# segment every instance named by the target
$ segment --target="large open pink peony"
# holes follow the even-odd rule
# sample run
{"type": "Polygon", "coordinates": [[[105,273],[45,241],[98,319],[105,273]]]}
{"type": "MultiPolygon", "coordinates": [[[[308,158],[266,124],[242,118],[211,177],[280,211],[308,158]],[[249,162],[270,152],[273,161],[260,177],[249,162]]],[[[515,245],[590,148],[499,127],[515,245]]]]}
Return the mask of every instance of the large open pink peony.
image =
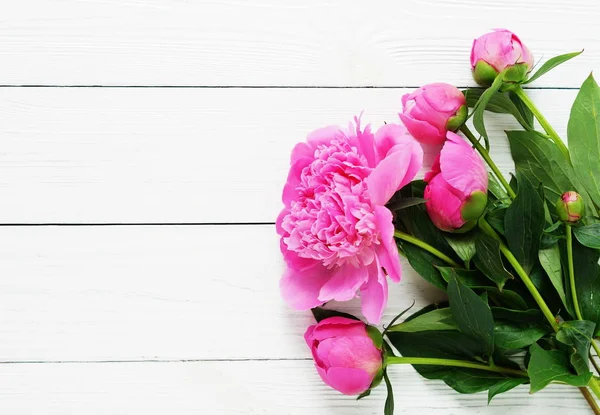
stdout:
{"type": "Polygon", "coordinates": [[[363,314],[371,323],[380,321],[387,299],[387,276],[397,283],[401,278],[401,270],[397,249],[393,237],[392,213],[384,206],[396,191],[411,181],[422,165],[423,152],[420,146],[402,125],[386,124],[373,135],[368,125],[361,131],[359,118],[355,119],[346,130],[333,125],[316,131],[308,136],[306,143],[300,143],[292,150],[290,171],[283,192],[284,207],[277,220],[277,231],[281,238],[281,248],[287,267],[281,280],[282,295],[291,306],[299,310],[306,310],[331,300],[344,301],[351,300],[360,290],[363,314]]]}

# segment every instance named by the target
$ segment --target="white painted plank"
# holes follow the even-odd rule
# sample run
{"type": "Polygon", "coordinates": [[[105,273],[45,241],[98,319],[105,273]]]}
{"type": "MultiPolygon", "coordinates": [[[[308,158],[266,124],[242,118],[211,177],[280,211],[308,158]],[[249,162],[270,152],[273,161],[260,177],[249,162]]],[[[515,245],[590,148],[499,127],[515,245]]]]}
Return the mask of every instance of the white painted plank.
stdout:
{"type": "MultiPolygon", "coordinates": [[[[0,90],[0,223],[191,222],[273,222],[281,207],[280,193],[287,174],[289,153],[296,142],[303,140],[308,132],[329,124],[345,125],[354,115],[365,109],[364,121],[372,121],[377,128],[385,121],[397,122],[401,96],[409,89],[226,89],[11,88],[0,90]]],[[[534,90],[531,95],[561,135],[565,135],[568,116],[576,90],[534,90]]],[[[494,158],[504,173],[513,170],[503,130],[511,126],[506,116],[490,115],[488,130],[492,137],[494,158]]]]}
{"type": "MultiPolygon", "coordinates": [[[[306,358],[311,355],[302,338],[307,326],[314,322],[309,312],[295,312],[280,300],[278,284],[283,268],[277,235],[272,225],[256,226],[137,226],[101,227],[4,227],[0,236],[0,361],[60,361],[174,359],[306,358]]],[[[398,311],[407,307],[416,299],[416,309],[441,299],[443,294],[422,280],[406,264],[403,282],[391,288],[389,306],[382,322],[389,322],[398,311]]],[[[359,313],[358,301],[341,307],[353,313],[359,313]]]]}
{"type": "Polygon", "coordinates": [[[374,2],[338,0],[260,0],[213,0],[191,1],[156,0],[139,1],[103,0],[22,0],[3,8],[0,24],[0,84],[204,85],[264,85],[409,86],[444,80],[461,85],[470,85],[469,55],[472,39],[492,28],[506,26],[518,33],[539,59],[586,48],[585,55],[539,80],[536,84],[543,86],[579,86],[589,71],[600,68],[600,39],[595,35],[600,14],[600,3],[594,0],[503,0],[432,0],[413,2],[389,0],[374,2]]]}
{"type": "MultiPolygon", "coordinates": [[[[264,362],[127,363],[113,364],[36,364],[2,365],[0,372],[0,412],[14,415],[45,414],[49,415],[70,414],[158,414],[281,415],[378,415],[382,414],[385,395],[384,385],[375,390],[372,396],[360,401],[340,394],[322,384],[310,361],[271,361],[264,362]]],[[[490,415],[557,415],[561,414],[582,415],[591,413],[577,388],[554,385],[535,395],[529,395],[527,387],[523,386],[496,397],[488,407],[486,394],[460,395],[438,381],[427,381],[417,375],[411,367],[397,367],[390,370],[394,384],[396,401],[396,414],[465,415],[485,414],[490,415]]]]}

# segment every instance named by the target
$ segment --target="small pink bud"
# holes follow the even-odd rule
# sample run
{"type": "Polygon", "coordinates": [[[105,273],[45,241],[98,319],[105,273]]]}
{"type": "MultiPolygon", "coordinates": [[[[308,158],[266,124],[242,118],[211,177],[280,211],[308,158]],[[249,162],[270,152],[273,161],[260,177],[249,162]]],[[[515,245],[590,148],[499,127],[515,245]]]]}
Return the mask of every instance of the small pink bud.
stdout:
{"type": "Polygon", "coordinates": [[[381,348],[377,347],[373,339],[374,335],[363,322],[343,317],[329,317],[308,328],[304,336],[307,344],[311,350],[316,368],[323,381],[331,387],[347,395],[359,395],[380,381],[380,376],[383,364],[383,356],[381,348]]]}
{"type": "Polygon", "coordinates": [[[425,175],[425,181],[428,183],[424,192],[424,197],[427,201],[426,208],[430,218],[436,227],[444,231],[453,232],[464,232],[471,229],[485,210],[487,203],[488,175],[483,161],[471,146],[456,134],[449,132],[445,143],[430,172],[425,175]]]}
{"type": "Polygon", "coordinates": [[[412,136],[424,144],[441,144],[445,141],[447,132],[458,130],[466,120],[468,111],[465,98],[461,91],[451,85],[443,83],[432,83],[424,86],[409,94],[403,95],[402,100],[403,110],[400,117],[412,136]]]}
{"type": "Polygon", "coordinates": [[[569,191],[562,194],[556,204],[556,209],[559,219],[564,222],[575,223],[583,217],[585,210],[584,202],[581,196],[575,191],[569,191]]]}
{"type": "Polygon", "coordinates": [[[515,82],[524,81],[533,66],[533,57],[530,51],[515,34],[505,29],[497,29],[474,40],[471,52],[471,66],[474,79],[479,85],[486,86],[491,85],[498,74],[508,68],[510,68],[505,77],[509,80],[515,82]]]}

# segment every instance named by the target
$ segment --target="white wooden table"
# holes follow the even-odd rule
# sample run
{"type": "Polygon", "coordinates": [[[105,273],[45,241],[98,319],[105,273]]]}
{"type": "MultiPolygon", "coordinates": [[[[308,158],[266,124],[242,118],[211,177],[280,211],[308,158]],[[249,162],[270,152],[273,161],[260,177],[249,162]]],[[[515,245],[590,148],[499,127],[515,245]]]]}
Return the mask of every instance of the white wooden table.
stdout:
{"type": "MultiPolygon", "coordinates": [[[[365,108],[365,119],[379,125],[384,121],[397,121],[401,94],[425,83],[442,80],[462,87],[472,85],[467,61],[472,39],[493,27],[507,27],[520,34],[539,60],[586,47],[586,53],[537,81],[530,92],[562,135],[576,89],[591,70],[600,68],[600,3],[594,0],[425,0],[419,2],[336,0],[22,0],[2,3],[0,23],[0,224],[0,288],[0,414],[266,414],[347,415],[382,414],[384,391],[359,402],[328,389],[318,377],[301,336],[311,320],[310,314],[291,311],[278,296],[278,280],[283,268],[274,227],[290,149],[312,129],[331,123],[344,123],[365,108]]],[[[458,395],[440,382],[422,380],[410,367],[394,368],[397,414],[588,414],[585,402],[576,390],[557,386],[530,397],[525,386],[500,396],[487,407],[485,394],[458,395]]],[[[392,287],[385,321],[415,299],[418,308],[442,297],[405,266],[403,283],[392,287]]],[[[507,128],[507,118],[493,117],[493,153],[506,173],[512,169],[502,128],[507,128]]],[[[357,303],[343,305],[344,309],[358,312],[357,303]]]]}

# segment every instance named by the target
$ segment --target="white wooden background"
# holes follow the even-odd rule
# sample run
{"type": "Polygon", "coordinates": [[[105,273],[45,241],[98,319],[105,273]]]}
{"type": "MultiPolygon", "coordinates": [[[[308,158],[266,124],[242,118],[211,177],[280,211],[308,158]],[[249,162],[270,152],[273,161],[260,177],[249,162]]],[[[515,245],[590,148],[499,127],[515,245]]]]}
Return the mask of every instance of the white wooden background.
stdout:
{"type": "MultiPolygon", "coordinates": [[[[423,0],[419,1],[297,0],[22,0],[3,3],[0,17],[0,224],[0,303],[0,414],[242,414],[347,415],[382,414],[384,391],[359,402],[326,388],[317,376],[302,338],[311,315],[290,310],[279,298],[278,281],[283,268],[274,227],[291,147],[313,128],[346,121],[364,109],[365,119],[379,125],[384,121],[396,121],[402,94],[426,82],[445,81],[462,87],[472,85],[468,62],[471,39],[493,27],[507,27],[518,33],[540,59],[584,48],[586,53],[534,83],[530,92],[562,135],[576,89],[591,70],[600,68],[599,3],[595,0],[423,0]]],[[[588,414],[585,402],[576,390],[556,386],[530,397],[525,386],[500,396],[488,407],[485,394],[458,395],[438,381],[424,381],[409,367],[393,368],[398,414],[588,414]]],[[[442,297],[405,266],[403,283],[392,286],[386,320],[415,299],[418,308],[442,297]]],[[[502,129],[509,127],[506,117],[492,118],[494,154],[505,173],[512,169],[502,129]]],[[[346,310],[358,312],[357,303],[343,305],[346,310]]]]}

